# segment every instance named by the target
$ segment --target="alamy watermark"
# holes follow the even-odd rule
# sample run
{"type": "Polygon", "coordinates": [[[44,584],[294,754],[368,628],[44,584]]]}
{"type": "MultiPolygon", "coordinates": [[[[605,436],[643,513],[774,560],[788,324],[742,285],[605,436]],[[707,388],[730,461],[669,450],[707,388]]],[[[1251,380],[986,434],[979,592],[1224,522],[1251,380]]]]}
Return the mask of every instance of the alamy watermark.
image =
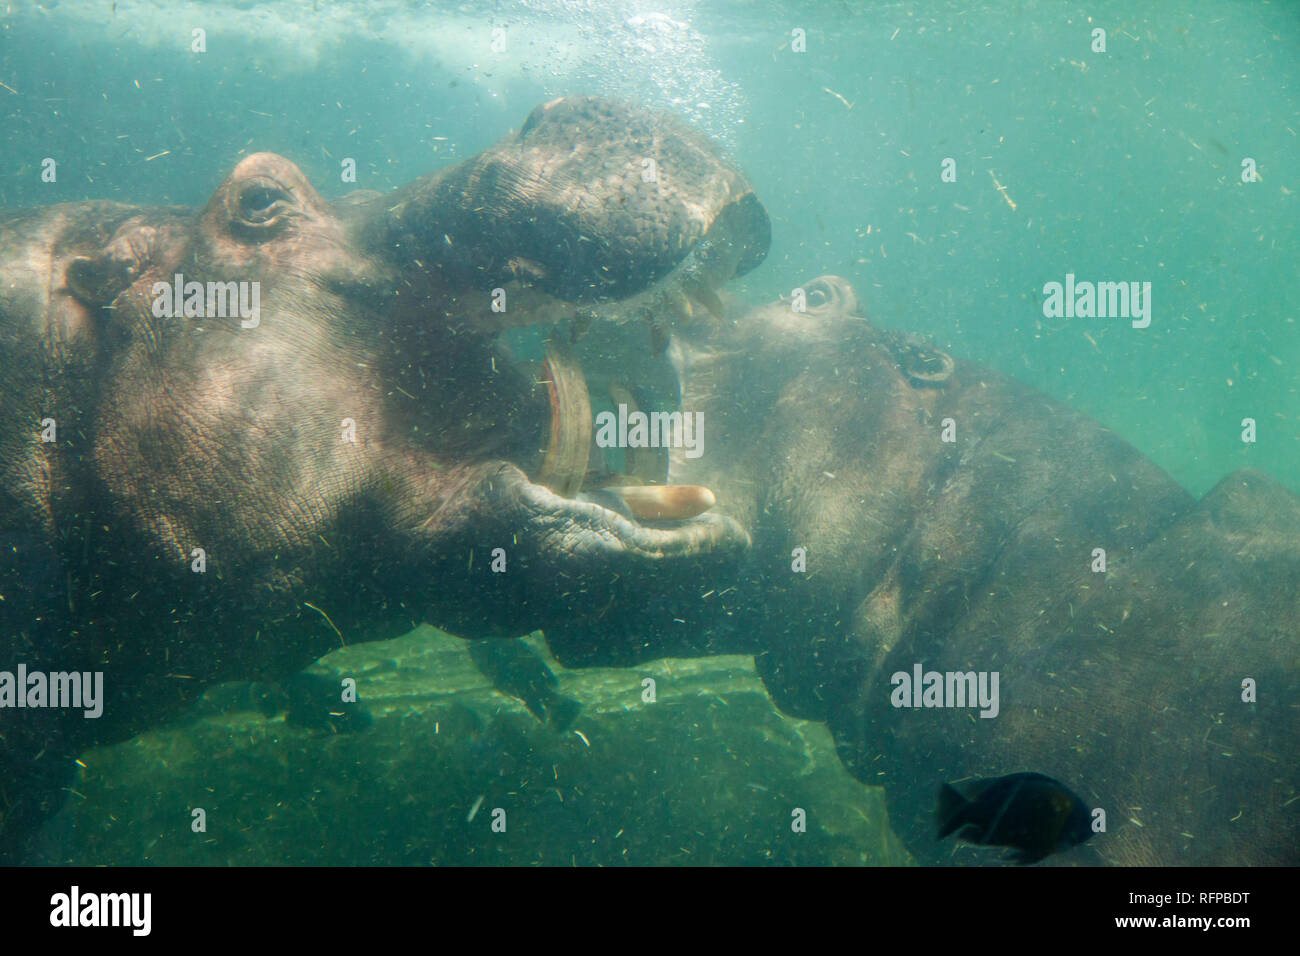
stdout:
{"type": "Polygon", "coordinates": [[[101,716],[103,707],[103,672],[60,672],[28,671],[25,664],[19,663],[16,671],[0,671],[0,708],[50,708],[83,709],[85,718],[95,719],[101,716]]]}
{"type": "Polygon", "coordinates": [[[702,453],[703,412],[657,412],[647,413],[637,410],[629,411],[627,404],[619,404],[617,413],[604,410],[595,416],[597,446],[603,448],[641,448],[682,447],[687,458],[699,458],[702,453]]]}
{"type": "Polygon", "coordinates": [[[209,317],[213,318],[240,317],[242,328],[251,329],[260,326],[260,281],[201,282],[195,281],[186,282],[182,274],[176,273],[173,283],[155,282],[150,290],[153,296],[152,314],[157,318],[190,317],[209,317]]]}
{"type": "Polygon", "coordinates": [[[1151,321],[1151,282],[1106,282],[1076,281],[1074,273],[1067,273],[1064,284],[1057,282],[1048,282],[1043,287],[1044,296],[1043,315],[1048,318],[1129,318],[1133,328],[1147,328],[1151,321]]]}
{"type": "Polygon", "coordinates": [[[99,928],[112,927],[130,928],[134,936],[148,936],[151,931],[151,892],[98,893],[82,891],[78,885],[72,885],[68,893],[57,893],[50,897],[50,925],[57,928],[95,927],[99,928]]]}
{"type": "Polygon", "coordinates": [[[980,707],[980,718],[995,718],[999,712],[999,672],[953,672],[923,671],[922,664],[916,663],[911,674],[900,670],[891,676],[891,683],[894,687],[890,699],[894,708],[967,707],[980,707]]]}

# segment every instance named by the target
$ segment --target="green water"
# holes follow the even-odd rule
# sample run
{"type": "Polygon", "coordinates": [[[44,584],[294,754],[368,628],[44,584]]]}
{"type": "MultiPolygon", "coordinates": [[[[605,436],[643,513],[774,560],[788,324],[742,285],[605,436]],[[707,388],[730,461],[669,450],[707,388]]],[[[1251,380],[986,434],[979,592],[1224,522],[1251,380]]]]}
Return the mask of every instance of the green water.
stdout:
{"type": "MultiPolygon", "coordinates": [[[[0,3],[0,209],[93,199],[200,207],[242,155],[267,149],[291,157],[327,198],[344,195],[339,159],[356,159],[359,188],[386,190],[480,151],[517,126],[536,104],[561,95],[603,94],[678,113],[707,130],[746,172],[773,220],[768,260],[733,288],[757,304],[821,274],[838,273],[854,283],[876,325],[919,331],[960,357],[982,360],[1107,424],[1199,496],[1236,468],[1258,468],[1300,492],[1300,215],[1300,3],[954,2],[890,3],[663,2],[531,0],[519,4],[386,2],[166,3],[162,2],[0,3]],[[1042,287],[1070,273],[1082,280],[1151,282],[1152,323],[1138,330],[1125,319],[1045,319],[1042,287]],[[58,182],[40,181],[44,157],[59,159],[58,182]],[[1242,442],[1242,419],[1258,421],[1257,441],[1242,442]],[[194,27],[206,30],[206,53],[190,50],[194,27]],[[1094,52],[1094,28],[1106,30],[1106,52],[1094,52]],[[1258,167],[1258,181],[1243,182],[1245,160],[1258,167]],[[956,181],[940,176],[951,157],[956,181]]],[[[81,784],[104,805],[137,806],[148,797],[112,776],[122,762],[177,804],[157,803],[133,822],[97,825],[75,804],[51,828],[49,858],[90,862],[480,862],[476,846],[429,835],[468,815],[476,795],[540,793],[574,797],[561,772],[579,775],[577,798],[591,800],[597,835],[572,852],[572,832],[492,848],[488,862],[904,862],[907,857],[884,828],[883,800],[842,772],[823,728],[784,720],[766,701],[748,663],[722,660],[657,739],[636,710],[638,673],[615,693],[598,677],[562,676],[590,706],[583,740],[548,736],[515,701],[442,669],[377,709],[379,744],[353,752],[348,741],[270,725],[233,692],[184,725],[87,757],[81,784]],[[266,808],[243,807],[207,841],[178,848],[165,837],[215,765],[261,789],[319,803],[319,813],[279,817],[258,843],[245,835],[266,808]],[[436,781],[398,759],[401,727],[430,747],[448,719],[481,749],[447,756],[436,781]],[[664,796],[646,810],[646,828],[689,818],[686,836],[667,848],[600,815],[649,789],[664,796]],[[784,805],[824,799],[817,840],[791,845],[788,819],[753,801],[753,785],[781,789],[784,805]],[[321,813],[331,822],[320,852],[301,851],[321,813]],[[462,709],[423,706],[421,695],[469,695],[462,709]],[[574,763],[598,743],[600,766],[574,763]],[[541,787],[548,760],[558,787],[541,787]],[[362,836],[346,831],[360,811],[362,836]]],[[[409,660],[410,648],[376,651],[364,661],[409,660]]]]}

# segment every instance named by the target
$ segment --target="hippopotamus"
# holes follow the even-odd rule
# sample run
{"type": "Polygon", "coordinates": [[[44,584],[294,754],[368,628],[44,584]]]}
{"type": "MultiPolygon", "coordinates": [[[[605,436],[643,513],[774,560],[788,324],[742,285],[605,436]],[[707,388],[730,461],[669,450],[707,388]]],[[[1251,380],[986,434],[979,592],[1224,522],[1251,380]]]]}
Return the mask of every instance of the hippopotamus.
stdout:
{"type": "MultiPolygon", "coordinates": [[[[659,369],[646,357],[638,368],[647,407],[670,399],[705,423],[702,454],[673,446],[664,462],[667,483],[708,487],[720,513],[744,527],[752,546],[728,555],[721,573],[660,564],[633,580],[595,615],[570,617],[546,633],[557,658],[571,666],[633,663],[666,654],[752,653],[774,700],[788,713],[828,723],[846,767],[862,781],[885,787],[893,827],[921,862],[978,861],[977,851],[936,842],[936,792],[943,782],[1031,771],[1069,782],[1085,800],[1095,835],[1084,845],[1048,860],[1076,864],[1294,864],[1300,861],[1300,671],[1295,623],[1300,619],[1300,498],[1254,470],[1231,473],[1199,502],[1111,430],[991,368],[952,357],[911,333],[875,328],[849,282],[828,275],[803,284],[791,298],[750,310],[733,303],[725,320],[681,324],[659,369]],[[993,700],[976,707],[976,682],[956,682],[957,700],[925,699],[912,681],[929,674],[997,678],[993,700]]],[[[587,360],[593,378],[615,374],[604,342],[587,360]]]]}
{"type": "Polygon", "coordinates": [[[750,310],[720,288],[764,259],[769,221],[745,178],[701,136],[678,122],[591,98],[547,103],[493,149],[393,192],[325,202],[287,159],[247,156],[200,211],[84,202],[0,217],[0,470],[0,631],[8,642],[0,668],[104,673],[101,717],[55,709],[0,709],[0,824],[12,854],[61,797],[71,759],[81,748],[122,738],[177,713],[212,681],[286,677],[339,644],[394,636],[425,620],[466,638],[510,638],[540,629],[561,663],[629,665],[664,655],[751,653],[780,708],[829,725],[846,766],[864,782],[885,786],[894,827],[921,861],[980,859],[936,842],[932,813],[939,784],[1028,771],[1064,781],[1105,830],[1050,861],[1129,864],[1297,862],[1294,620],[1300,619],[1300,506],[1266,475],[1235,473],[1199,502],[1113,432],[989,368],[955,359],[919,337],[873,327],[851,285],[832,276],[805,283],[792,298],[750,310]],[[592,455],[593,385],[605,385],[613,404],[674,412],[702,423],[695,445],[592,455]],[[1000,691],[981,706],[902,686],[929,673],[979,676],[1000,691]],[[542,323],[557,329],[538,358],[510,348],[511,328],[542,323]]]}
{"type": "Polygon", "coordinates": [[[327,202],[288,159],[263,152],[243,158],[201,210],[86,201],[0,215],[0,671],[11,675],[0,715],[0,831],[11,854],[63,796],[70,762],[85,747],[124,738],[176,713],[213,681],[291,674],[343,643],[395,636],[426,620],[468,637],[518,636],[601,601],[606,582],[666,561],[697,565],[748,546],[745,530],[723,515],[705,514],[662,527],[606,520],[601,508],[572,498],[589,449],[570,429],[567,344],[557,338],[540,367],[510,354],[500,331],[529,323],[653,320],[645,348],[664,338],[671,314],[763,260],[770,238],[769,220],[748,184],[703,135],[673,119],[591,97],[545,103],[495,147],[389,194],[361,193],[327,202]],[[24,674],[67,674],[102,675],[102,697],[91,709],[43,706],[14,683],[24,674]]]}

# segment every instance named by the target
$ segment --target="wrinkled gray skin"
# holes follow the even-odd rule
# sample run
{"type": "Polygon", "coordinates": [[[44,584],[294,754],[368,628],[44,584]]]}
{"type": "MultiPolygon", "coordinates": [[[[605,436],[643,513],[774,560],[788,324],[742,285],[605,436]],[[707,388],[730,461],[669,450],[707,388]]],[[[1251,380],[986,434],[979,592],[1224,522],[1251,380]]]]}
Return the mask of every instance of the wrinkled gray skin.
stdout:
{"type": "MultiPolygon", "coordinates": [[[[1128,444],[1095,422],[985,366],[951,360],[921,342],[871,326],[846,280],[826,277],[806,284],[810,306],[802,315],[784,301],[753,310],[723,329],[680,329],[669,355],[684,411],[704,412],[706,453],[695,461],[674,453],[669,480],[706,485],[718,496],[715,512],[734,518],[754,541],[734,567],[690,578],[664,565],[633,581],[597,621],[568,620],[546,636],[565,664],[630,663],[666,654],[754,652],[766,683],[784,710],[830,724],[844,762],[860,780],[886,787],[893,826],[922,861],[980,862],[998,854],[935,840],[933,813],[939,782],[1035,770],[1059,778],[1106,815],[1106,831],[1049,863],[1262,865],[1300,862],[1300,637],[1300,501],[1262,473],[1237,471],[1198,502],[1128,444]],[[927,671],[999,671],[1001,707],[997,718],[979,718],[975,709],[894,709],[890,676],[920,662],[927,671]],[[1242,680],[1257,682],[1259,703],[1242,703],[1242,680]],[[795,548],[807,549],[807,572],[791,571],[795,548]],[[1106,549],[1107,571],[1093,573],[1093,548],[1106,549]],[[957,425],[955,443],[939,440],[947,417],[957,425]]],[[[646,383],[669,377],[646,366],[635,373],[646,383]]]]}
{"type": "Polygon", "coordinates": [[[768,245],[767,219],[742,177],[718,159],[705,139],[674,120],[580,98],[539,106],[520,131],[483,154],[388,196],[358,195],[334,205],[322,199],[291,162],[269,153],[244,158],[200,212],[89,201],[0,215],[0,656],[0,669],[104,671],[106,704],[98,721],[62,711],[0,710],[0,852],[17,853],[35,821],[57,804],[70,757],[89,745],[123,738],[175,712],[212,681],[291,674],[341,643],[395,636],[424,620],[467,636],[515,636],[609,602],[607,581],[671,561],[698,569],[748,545],[742,528],[713,514],[665,529],[644,528],[595,507],[566,500],[531,482],[550,423],[547,390],[496,346],[498,328],[599,309],[677,279],[716,284],[760,261],[768,245]],[[260,281],[260,325],[245,329],[237,318],[155,318],[153,285],[180,272],[187,281],[260,281]],[[489,571],[493,548],[505,549],[508,574],[489,571]],[[506,289],[507,313],[490,311],[490,293],[506,289]],[[47,417],[57,424],[57,442],[39,440],[47,417]],[[656,162],[658,182],[641,177],[647,157],[656,162]],[[192,570],[197,548],[207,557],[204,574],[192,570]]]}

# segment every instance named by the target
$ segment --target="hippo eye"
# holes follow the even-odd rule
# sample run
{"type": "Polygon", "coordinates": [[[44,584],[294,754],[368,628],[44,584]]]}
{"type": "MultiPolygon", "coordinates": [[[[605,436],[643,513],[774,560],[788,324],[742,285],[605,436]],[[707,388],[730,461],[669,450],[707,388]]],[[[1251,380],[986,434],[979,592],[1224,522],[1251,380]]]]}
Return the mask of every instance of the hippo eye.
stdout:
{"type": "Polygon", "coordinates": [[[292,194],[278,183],[267,178],[256,178],[242,185],[233,196],[227,200],[227,207],[237,228],[265,236],[268,229],[273,230],[285,223],[285,214],[294,204],[292,194]]]}
{"type": "Polygon", "coordinates": [[[255,185],[242,192],[240,199],[240,213],[249,222],[265,222],[274,215],[276,203],[289,200],[288,195],[279,188],[263,185],[255,185]]]}

